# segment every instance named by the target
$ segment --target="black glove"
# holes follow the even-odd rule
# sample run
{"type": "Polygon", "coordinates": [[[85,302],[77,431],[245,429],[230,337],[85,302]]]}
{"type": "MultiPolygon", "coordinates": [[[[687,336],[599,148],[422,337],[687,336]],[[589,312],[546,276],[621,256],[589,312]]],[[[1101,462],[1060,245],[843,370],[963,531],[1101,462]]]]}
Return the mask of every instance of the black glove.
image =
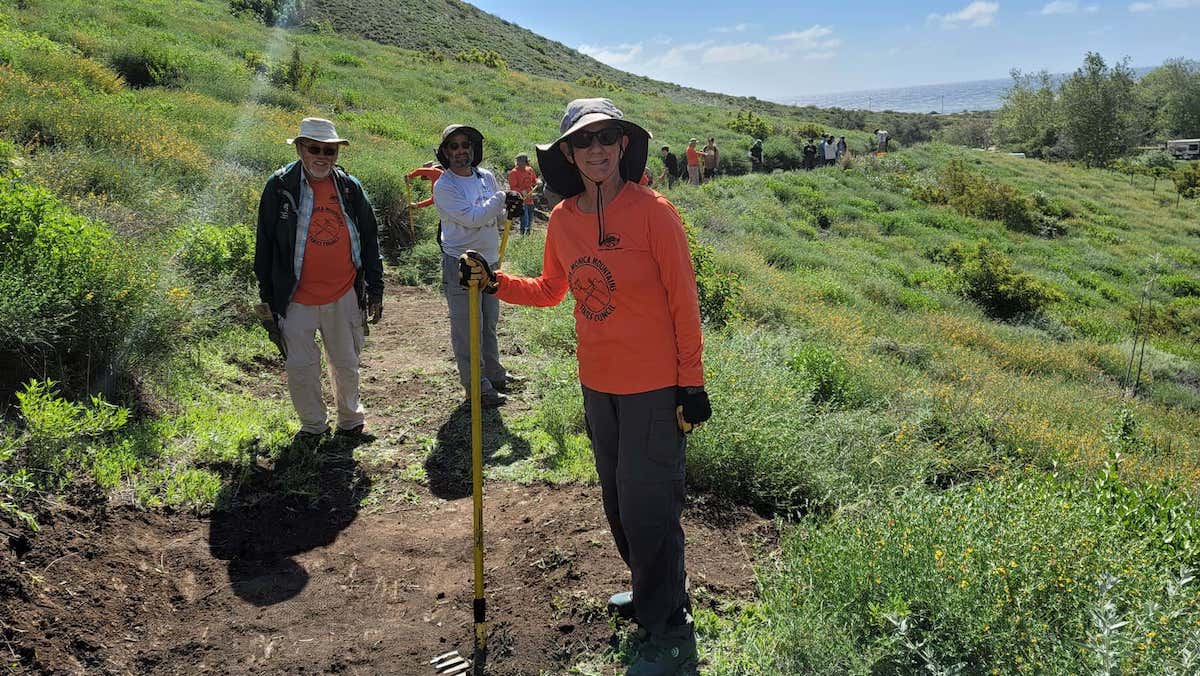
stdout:
{"type": "Polygon", "coordinates": [[[507,218],[512,219],[517,219],[522,216],[524,207],[524,198],[519,192],[510,190],[506,192],[505,202],[507,213],[507,218]]]}
{"type": "Polygon", "coordinates": [[[685,422],[691,425],[695,425],[707,421],[711,416],[712,412],[709,398],[703,386],[698,387],[677,387],[677,404],[682,407],[682,417],[685,422]]]}
{"type": "Polygon", "coordinates": [[[494,294],[498,287],[497,278],[484,257],[476,251],[469,250],[459,257],[460,285],[465,288],[469,287],[472,280],[479,282],[482,290],[486,293],[494,294]]]}

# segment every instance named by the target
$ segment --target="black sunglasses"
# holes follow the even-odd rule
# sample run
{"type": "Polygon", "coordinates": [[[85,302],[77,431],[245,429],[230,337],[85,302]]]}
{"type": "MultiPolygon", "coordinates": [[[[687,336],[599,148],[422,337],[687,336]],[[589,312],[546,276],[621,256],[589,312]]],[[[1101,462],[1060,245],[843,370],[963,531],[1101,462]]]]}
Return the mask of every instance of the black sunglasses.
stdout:
{"type": "Polygon", "coordinates": [[[606,146],[610,146],[616,144],[624,134],[623,128],[616,126],[609,126],[594,132],[582,130],[575,132],[568,137],[568,141],[575,149],[585,149],[591,146],[593,139],[599,140],[600,144],[606,146]]]}
{"type": "Polygon", "coordinates": [[[312,144],[304,144],[302,147],[310,154],[314,155],[335,156],[340,152],[340,145],[328,146],[323,146],[312,144]]]}
{"type": "Polygon", "coordinates": [[[446,143],[446,147],[450,150],[469,149],[471,148],[472,144],[470,140],[465,140],[460,143],[452,141],[446,143]]]}

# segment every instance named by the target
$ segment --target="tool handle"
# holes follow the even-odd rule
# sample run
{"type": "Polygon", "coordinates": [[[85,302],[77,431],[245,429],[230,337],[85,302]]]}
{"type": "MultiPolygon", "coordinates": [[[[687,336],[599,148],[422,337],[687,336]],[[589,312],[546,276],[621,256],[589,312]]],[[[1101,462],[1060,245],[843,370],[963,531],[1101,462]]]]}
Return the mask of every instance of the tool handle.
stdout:
{"type": "Polygon", "coordinates": [[[486,629],[484,595],[483,487],[482,420],[481,389],[481,353],[480,308],[481,293],[478,281],[472,280],[468,288],[469,305],[472,457],[473,491],[473,529],[475,613],[475,650],[478,656],[486,647],[486,629]]]}
{"type": "Polygon", "coordinates": [[[499,248],[499,259],[496,266],[497,271],[501,269],[510,232],[512,219],[506,217],[504,228],[501,237],[499,248]]]}

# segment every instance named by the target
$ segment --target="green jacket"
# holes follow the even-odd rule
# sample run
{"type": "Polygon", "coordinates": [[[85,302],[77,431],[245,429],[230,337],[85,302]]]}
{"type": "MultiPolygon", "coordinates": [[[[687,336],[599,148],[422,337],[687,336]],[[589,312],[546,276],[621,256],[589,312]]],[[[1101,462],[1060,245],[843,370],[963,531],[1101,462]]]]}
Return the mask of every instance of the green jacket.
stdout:
{"type": "MultiPolygon", "coordinates": [[[[254,269],[258,282],[260,299],[269,305],[277,316],[283,317],[297,287],[302,267],[313,202],[312,192],[304,178],[301,162],[295,161],[278,170],[268,179],[260,200],[258,215],[254,269]]],[[[378,227],[374,210],[360,182],[340,167],[335,167],[333,174],[338,196],[350,235],[352,260],[357,271],[354,287],[361,307],[365,308],[367,300],[383,301],[383,270],[378,241],[378,227]]]]}

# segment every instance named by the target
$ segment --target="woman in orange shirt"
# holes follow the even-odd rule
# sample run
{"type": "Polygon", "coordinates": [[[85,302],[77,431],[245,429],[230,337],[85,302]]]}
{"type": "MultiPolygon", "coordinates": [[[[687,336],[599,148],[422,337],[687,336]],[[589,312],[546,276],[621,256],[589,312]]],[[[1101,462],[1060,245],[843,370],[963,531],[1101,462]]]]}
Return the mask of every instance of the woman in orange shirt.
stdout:
{"type": "Polygon", "coordinates": [[[602,489],[604,509],[618,549],[631,572],[633,590],[615,595],[609,604],[622,615],[635,618],[650,635],[629,675],[690,673],[697,661],[696,643],[685,580],[684,537],[680,522],[684,499],[685,434],[708,419],[712,412],[704,386],[701,327],[696,284],[686,234],[676,209],[664,196],[638,184],[646,163],[650,133],[629,121],[609,99],[579,99],[569,103],[556,140],[538,148],[539,164],[548,187],[567,197],[550,214],[541,277],[527,278],[491,271],[483,258],[469,251],[460,258],[463,285],[474,279],[504,302],[538,306],[556,306],[570,289],[574,297],[578,363],[588,432],[602,489]]]}

